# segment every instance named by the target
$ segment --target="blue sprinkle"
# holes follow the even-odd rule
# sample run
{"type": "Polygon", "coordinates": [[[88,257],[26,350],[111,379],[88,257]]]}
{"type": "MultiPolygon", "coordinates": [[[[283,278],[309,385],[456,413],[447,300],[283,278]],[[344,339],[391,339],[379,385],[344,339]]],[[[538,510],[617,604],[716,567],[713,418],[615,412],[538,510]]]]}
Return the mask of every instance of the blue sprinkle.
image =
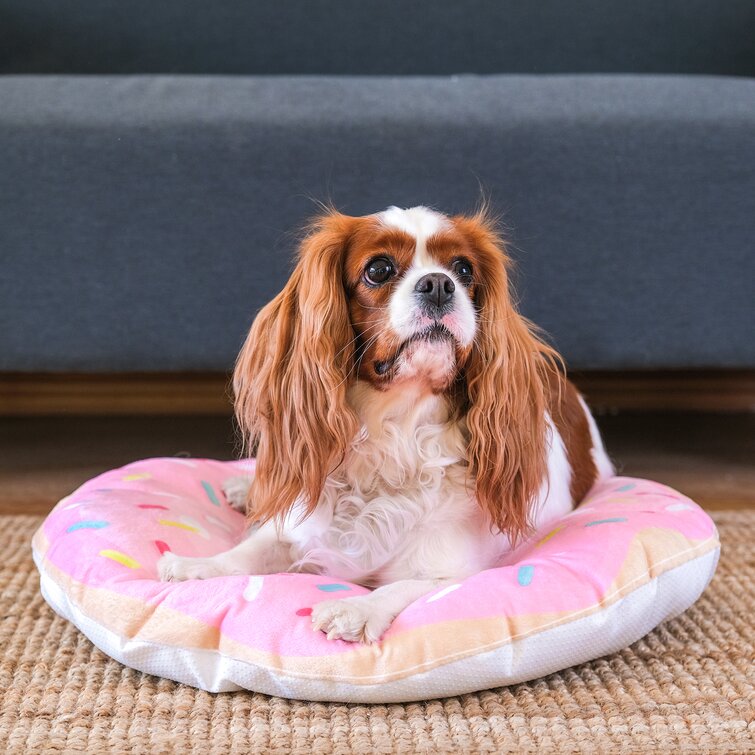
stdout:
{"type": "Polygon", "coordinates": [[[108,526],[110,522],[102,521],[81,521],[71,525],[67,528],[66,532],[72,532],[81,529],[99,529],[108,526]]]}
{"type": "Polygon", "coordinates": [[[609,518],[591,521],[583,526],[587,527],[598,525],[606,523],[612,523],[623,522],[627,521],[627,517],[616,517],[612,518],[609,518]]]}
{"type": "Polygon", "coordinates": [[[519,567],[517,577],[519,585],[524,586],[528,586],[532,581],[534,573],[534,566],[530,565],[526,565],[519,567]]]}
{"type": "Polygon", "coordinates": [[[221,505],[214,490],[212,486],[209,482],[203,480],[201,483],[209,499],[214,505],[219,506],[221,505]]]}
{"type": "Polygon", "coordinates": [[[317,585],[318,589],[325,592],[333,592],[347,590],[347,591],[351,589],[349,586],[341,584],[334,583],[332,584],[327,584],[317,585]]]}
{"type": "Polygon", "coordinates": [[[617,489],[616,492],[627,492],[634,489],[637,486],[633,483],[631,483],[623,486],[617,489]]]}

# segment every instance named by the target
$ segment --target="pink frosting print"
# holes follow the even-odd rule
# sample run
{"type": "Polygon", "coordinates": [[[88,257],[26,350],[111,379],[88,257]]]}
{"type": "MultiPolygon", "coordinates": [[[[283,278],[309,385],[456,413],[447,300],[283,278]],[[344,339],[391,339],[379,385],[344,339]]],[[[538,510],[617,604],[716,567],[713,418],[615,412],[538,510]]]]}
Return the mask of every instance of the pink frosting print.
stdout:
{"type": "MultiPolygon", "coordinates": [[[[339,575],[283,574],[238,576],[164,584],[156,579],[156,561],[167,551],[183,555],[208,556],[232,547],[243,535],[244,517],[232,509],[222,494],[222,482],[253,467],[253,463],[163,458],[136,462],[104,474],[86,483],[56,507],[42,527],[48,545],[44,559],[78,583],[138,599],[151,606],[162,604],[219,630],[224,636],[254,648],[287,656],[314,656],[348,652],[353,646],[343,641],[331,641],[311,629],[310,615],[316,602],[366,594],[366,588],[337,579],[339,575]]],[[[388,636],[439,623],[467,619],[577,610],[594,604],[604,596],[619,572],[634,539],[648,529],[668,530],[686,538],[693,544],[711,537],[715,531],[709,517],[692,501],[662,484],[618,476],[595,487],[581,507],[534,536],[507,556],[500,565],[417,600],[396,619],[388,636]]]]}

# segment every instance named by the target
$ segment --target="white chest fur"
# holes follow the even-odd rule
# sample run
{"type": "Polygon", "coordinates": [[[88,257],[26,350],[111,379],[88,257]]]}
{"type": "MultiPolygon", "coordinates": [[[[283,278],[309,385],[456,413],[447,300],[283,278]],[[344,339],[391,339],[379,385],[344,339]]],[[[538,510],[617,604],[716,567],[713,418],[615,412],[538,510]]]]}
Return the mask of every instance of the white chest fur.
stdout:
{"type": "Polygon", "coordinates": [[[408,388],[386,393],[358,383],[350,390],[350,400],[364,425],[338,472],[328,478],[316,511],[302,523],[296,524],[300,511],[294,510],[284,526],[284,538],[293,544],[292,553],[301,568],[333,574],[373,586],[407,578],[463,577],[483,569],[508,544],[491,535],[475,502],[464,459],[465,441],[463,424],[448,421],[448,407],[444,398],[408,388]]]}

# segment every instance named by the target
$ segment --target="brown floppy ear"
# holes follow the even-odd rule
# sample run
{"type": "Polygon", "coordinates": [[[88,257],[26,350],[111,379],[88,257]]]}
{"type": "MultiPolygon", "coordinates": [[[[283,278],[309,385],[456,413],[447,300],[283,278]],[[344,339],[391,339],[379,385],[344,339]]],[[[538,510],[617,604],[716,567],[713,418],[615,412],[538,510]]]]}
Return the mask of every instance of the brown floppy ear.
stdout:
{"type": "Polygon", "coordinates": [[[296,267],[286,286],[257,316],[237,360],[234,374],[235,412],[247,449],[256,456],[256,471],[247,512],[250,520],[265,521],[285,515],[300,496],[309,514],[316,506],[326,478],[340,463],[357,429],[356,419],[346,402],[347,382],[354,363],[354,334],[351,327],[342,278],[346,250],[357,219],[332,212],[316,219],[300,246],[296,267]]]}
{"type": "Polygon", "coordinates": [[[515,541],[530,529],[530,508],[546,478],[547,466],[546,411],[548,407],[547,392],[551,377],[559,370],[560,356],[538,338],[534,326],[517,312],[509,292],[508,259],[503,242],[483,210],[474,217],[457,217],[453,219],[456,226],[472,247],[477,264],[475,302],[478,313],[478,331],[464,370],[466,397],[466,419],[470,435],[468,454],[478,502],[495,526],[515,541]]]}

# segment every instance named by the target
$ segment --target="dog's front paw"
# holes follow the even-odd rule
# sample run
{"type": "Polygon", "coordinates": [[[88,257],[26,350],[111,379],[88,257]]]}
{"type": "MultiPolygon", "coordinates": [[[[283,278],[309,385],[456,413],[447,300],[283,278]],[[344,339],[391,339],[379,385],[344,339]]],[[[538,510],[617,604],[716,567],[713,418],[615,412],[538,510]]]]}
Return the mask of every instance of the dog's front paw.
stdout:
{"type": "Polygon", "coordinates": [[[221,488],[229,504],[233,509],[242,513],[246,513],[248,496],[252,481],[252,475],[230,477],[221,484],[221,488]]]}
{"type": "Polygon", "coordinates": [[[325,633],[328,639],[340,639],[351,642],[359,642],[369,644],[377,642],[390,625],[394,617],[374,601],[370,601],[368,596],[324,601],[313,606],[311,618],[314,630],[319,630],[325,633]]]}
{"type": "Polygon", "coordinates": [[[157,562],[158,577],[162,581],[182,581],[194,579],[207,579],[223,575],[224,573],[218,564],[210,558],[199,558],[179,556],[171,552],[166,552],[157,562]]]}

